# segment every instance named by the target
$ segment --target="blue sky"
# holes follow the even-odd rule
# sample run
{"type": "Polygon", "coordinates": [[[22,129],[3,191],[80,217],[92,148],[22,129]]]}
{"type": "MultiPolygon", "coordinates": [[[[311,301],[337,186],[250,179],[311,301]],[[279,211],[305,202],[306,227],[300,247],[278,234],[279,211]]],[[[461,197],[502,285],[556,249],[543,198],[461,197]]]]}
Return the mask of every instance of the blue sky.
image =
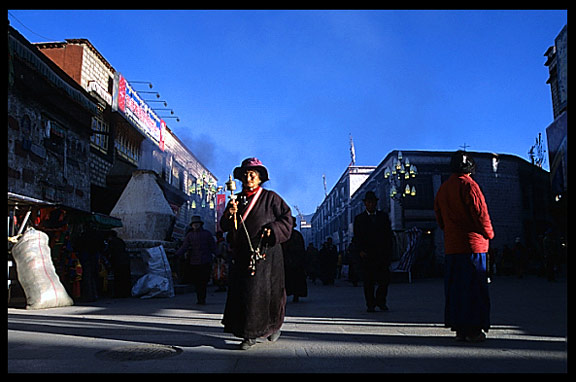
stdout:
{"type": "Polygon", "coordinates": [[[267,187],[278,192],[292,206],[297,205],[304,214],[313,213],[324,197],[322,176],[325,175],[329,191],[350,163],[349,136],[353,136],[357,165],[378,165],[391,150],[456,150],[465,143],[470,151],[505,153],[528,159],[528,151],[537,137],[554,120],[544,54],[567,21],[567,10],[438,11],[386,10],[355,11],[339,10],[229,10],[77,10],[8,10],[9,22],[31,42],[61,41],[72,38],[87,38],[115,68],[131,81],[150,81],[180,120],[166,119],[169,127],[223,183],[245,157],[257,156],[268,167],[271,179],[267,187]]]}

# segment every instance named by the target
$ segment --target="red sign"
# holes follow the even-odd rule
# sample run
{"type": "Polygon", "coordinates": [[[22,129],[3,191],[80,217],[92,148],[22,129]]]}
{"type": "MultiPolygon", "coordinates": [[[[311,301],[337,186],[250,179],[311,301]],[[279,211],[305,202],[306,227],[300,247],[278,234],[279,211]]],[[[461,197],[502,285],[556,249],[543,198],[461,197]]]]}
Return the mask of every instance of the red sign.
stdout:
{"type": "MultiPolygon", "coordinates": [[[[226,205],[226,195],[224,194],[216,194],[216,210],[217,222],[219,222],[224,213],[226,205]]],[[[220,231],[220,226],[221,225],[217,224],[217,230],[220,231]]]]}
{"type": "Polygon", "coordinates": [[[121,74],[117,73],[117,90],[115,100],[112,107],[124,114],[131,123],[158,144],[161,150],[164,151],[164,138],[163,134],[166,127],[165,122],[160,118],[156,114],[144,100],[142,100],[135,90],[130,85],[121,74]]]}

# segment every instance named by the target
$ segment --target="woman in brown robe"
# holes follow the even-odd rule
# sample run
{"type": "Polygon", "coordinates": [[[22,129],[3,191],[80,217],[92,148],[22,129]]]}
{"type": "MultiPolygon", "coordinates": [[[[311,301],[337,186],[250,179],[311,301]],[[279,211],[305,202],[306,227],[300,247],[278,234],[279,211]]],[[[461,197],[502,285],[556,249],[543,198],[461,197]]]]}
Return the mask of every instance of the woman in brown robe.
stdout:
{"type": "Polygon", "coordinates": [[[260,185],[268,180],[268,171],[257,158],[248,158],[242,162],[241,166],[234,169],[234,177],[242,181],[243,187],[236,199],[229,202],[220,221],[220,226],[224,232],[228,232],[227,239],[231,245],[233,262],[230,272],[229,286],[223,321],[224,331],[244,339],[239,348],[247,349],[254,345],[258,337],[266,337],[271,341],[277,341],[284,320],[286,299],[283,256],[281,244],[289,239],[293,224],[290,208],[279,195],[272,191],[263,189],[260,185]]]}

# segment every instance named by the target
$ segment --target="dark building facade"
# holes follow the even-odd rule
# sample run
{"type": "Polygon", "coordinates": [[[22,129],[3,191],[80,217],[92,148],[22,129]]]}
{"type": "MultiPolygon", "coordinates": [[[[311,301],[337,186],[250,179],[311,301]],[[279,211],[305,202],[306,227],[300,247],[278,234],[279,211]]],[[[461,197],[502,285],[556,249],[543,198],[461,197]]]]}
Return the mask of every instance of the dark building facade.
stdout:
{"type": "Polygon", "coordinates": [[[567,26],[564,26],[554,41],[554,45],[549,47],[545,53],[547,59],[544,65],[548,67],[549,75],[547,82],[550,86],[554,120],[546,129],[549,162],[550,166],[551,190],[554,200],[552,211],[555,217],[557,228],[565,233],[567,226],[568,176],[568,162],[567,157],[568,153],[567,132],[567,95],[568,91],[567,70],[567,26]]]}
{"type": "Polygon", "coordinates": [[[101,114],[102,110],[89,94],[57,66],[42,54],[14,29],[8,26],[8,43],[9,53],[8,64],[9,76],[8,99],[8,127],[7,131],[8,145],[8,191],[43,200],[57,202],[79,210],[90,211],[91,194],[89,161],[92,118],[101,114]]]}

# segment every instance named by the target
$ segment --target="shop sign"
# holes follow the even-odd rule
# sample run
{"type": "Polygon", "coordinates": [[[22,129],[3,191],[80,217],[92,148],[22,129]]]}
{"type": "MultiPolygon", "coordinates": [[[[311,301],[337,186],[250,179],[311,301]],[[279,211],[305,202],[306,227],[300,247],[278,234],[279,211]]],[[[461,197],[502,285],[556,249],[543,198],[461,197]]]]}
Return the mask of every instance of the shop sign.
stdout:
{"type": "Polygon", "coordinates": [[[115,73],[115,86],[113,103],[112,108],[126,116],[129,121],[137,128],[149,137],[164,151],[164,136],[166,125],[164,121],[160,118],[156,114],[145,101],[141,99],[137,93],[120,73],[115,73]]]}
{"type": "Polygon", "coordinates": [[[88,92],[93,92],[97,94],[103,100],[109,105],[113,104],[112,103],[112,95],[105,90],[99,83],[93,80],[92,80],[88,82],[88,92]]]}

